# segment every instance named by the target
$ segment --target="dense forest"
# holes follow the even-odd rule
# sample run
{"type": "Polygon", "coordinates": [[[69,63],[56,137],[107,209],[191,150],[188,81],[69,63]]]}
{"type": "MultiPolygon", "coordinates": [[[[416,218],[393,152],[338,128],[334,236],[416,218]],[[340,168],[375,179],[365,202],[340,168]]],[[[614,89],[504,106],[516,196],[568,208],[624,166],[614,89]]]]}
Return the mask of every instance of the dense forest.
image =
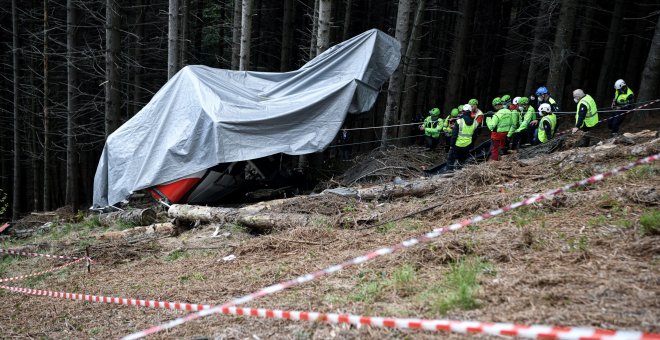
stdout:
{"type": "MultiPolygon", "coordinates": [[[[610,107],[615,79],[624,78],[640,102],[660,96],[660,5],[657,1],[589,0],[386,0],[241,0],[100,0],[34,1],[0,0],[0,43],[3,47],[0,63],[2,69],[0,133],[2,204],[9,206],[5,214],[15,219],[28,211],[53,209],[66,205],[81,209],[90,205],[94,174],[106,137],[143,107],[158,89],[184,65],[198,64],[227,69],[275,72],[295,70],[329,47],[374,27],[396,37],[401,43],[403,59],[371,111],[349,118],[349,127],[372,127],[411,123],[417,114],[426,112],[432,107],[440,107],[443,113],[471,98],[477,98],[485,109],[494,95],[531,95],[538,86],[547,86],[564,111],[574,110],[571,91],[580,87],[596,99],[599,106],[610,107]]],[[[397,128],[358,130],[353,138],[364,151],[384,143],[411,144],[413,131],[408,125],[397,128]]]]}

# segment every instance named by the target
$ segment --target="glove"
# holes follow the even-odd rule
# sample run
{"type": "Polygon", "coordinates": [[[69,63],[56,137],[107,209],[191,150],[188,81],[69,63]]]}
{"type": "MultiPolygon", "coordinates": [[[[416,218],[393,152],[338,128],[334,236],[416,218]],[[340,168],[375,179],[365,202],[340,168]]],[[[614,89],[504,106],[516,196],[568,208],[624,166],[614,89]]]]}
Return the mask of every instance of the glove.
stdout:
{"type": "Polygon", "coordinates": [[[493,111],[489,111],[487,112],[486,112],[484,116],[487,117],[492,117],[494,115],[493,111]]]}

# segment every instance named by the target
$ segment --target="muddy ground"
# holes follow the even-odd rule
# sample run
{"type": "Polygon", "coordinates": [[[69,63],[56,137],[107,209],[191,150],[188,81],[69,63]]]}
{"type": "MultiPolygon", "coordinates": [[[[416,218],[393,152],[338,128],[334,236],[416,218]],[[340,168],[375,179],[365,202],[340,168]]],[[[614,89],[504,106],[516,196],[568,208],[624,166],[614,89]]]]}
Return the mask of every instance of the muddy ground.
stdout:
{"type": "MultiPolygon", "coordinates": [[[[658,227],[660,196],[660,164],[642,166],[616,177],[439,237],[435,240],[246,304],[256,307],[383,316],[433,318],[630,329],[660,332],[660,238],[658,227]]],[[[198,226],[173,237],[116,242],[98,241],[93,237],[109,230],[124,229],[125,225],[103,226],[90,219],[73,224],[61,213],[54,228],[28,239],[5,239],[3,247],[58,254],[76,254],[89,245],[96,262],[89,274],[80,266],[8,284],[24,287],[122,297],[213,304],[219,304],[277,282],[286,280],[415,236],[432,229],[583,178],[636,159],[630,146],[619,145],[603,158],[577,157],[596,149],[571,150],[521,161],[511,154],[502,161],[469,166],[447,179],[447,188],[426,196],[366,201],[330,196],[321,196],[281,207],[282,211],[313,212],[331,215],[378,212],[379,221],[368,225],[337,226],[329,219],[308,227],[257,233],[238,225],[219,226],[211,224],[198,226]],[[412,213],[432,206],[436,207],[418,215],[412,213]],[[222,260],[229,255],[236,255],[235,261],[222,260]]],[[[0,313],[0,334],[5,338],[115,338],[181,316],[182,312],[35,297],[0,291],[4,313],[0,313]]],[[[154,338],[283,339],[360,338],[487,338],[478,336],[393,330],[215,315],[174,328],[154,338]]],[[[0,263],[1,278],[49,269],[53,262],[41,258],[3,257],[0,263]]],[[[355,184],[364,186],[391,179],[386,176],[355,184]]],[[[651,150],[660,151],[660,140],[653,141],[651,150]]],[[[431,166],[434,159],[414,166],[431,166]]],[[[406,153],[421,152],[411,147],[406,153]]]]}

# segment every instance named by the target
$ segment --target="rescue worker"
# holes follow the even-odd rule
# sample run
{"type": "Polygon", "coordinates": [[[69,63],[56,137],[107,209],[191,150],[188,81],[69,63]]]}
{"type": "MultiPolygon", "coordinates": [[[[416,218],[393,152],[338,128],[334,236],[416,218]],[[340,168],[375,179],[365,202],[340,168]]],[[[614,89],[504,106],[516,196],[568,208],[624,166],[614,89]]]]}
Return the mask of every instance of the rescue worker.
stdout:
{"type": "Polygon", "coordinates": [[[476,121],[477,127],[474,133],[474,138],[472,138],[472,144],[470,144],[470,150],[474,146],[474,142],[475,142],[479,135],[484,122],[484,115],[482,111],[478,107],[479,103],[477,99],[473,98],[468,101],[468,105],[470,105],[471,109],[471,117],[476,121]]]}
{"type": "Polygon", "coordinates": [[[540,107],[541,104],[546,103],[550,104],[551,107],[553,112],[558,112],[561,110],[555,100],[551,97],[548,90],[545,86],[542,86],[537,89],[535,93],[536,95],[537,105],[535,106],[540,107]]]}
{"type": "Polygon", "coordinates": [[[479,126],[483,126],[484,115],[482,111],[478,108],[478,104],[479,104],[478,100],[473,98],[469,100],[468,104],[470,105],[471,109],[471,117],[476,121],[479,126]]]}
{"type": "Polygon", "coordinates": [[[425,135],[425,144],[429,151],[434,150],[437,146],[439,142],[440,136],[440,131],[443,125],[443,120],[440,116],[440,112],[439,108],[434,108],[429,111],[429,114],[426,118],[421,126],[419,127],[420,131],[424,131],[425,135]]]}
{"type": "Polygon", "coordinates": [[[457,108],[453,108],[450,113],[446,118],[442,127],[442,131],[444,142],[445,153],[449,153],[451,145],[451,137],[453,128],[456,120],[459,115],[459,111],[457,108]]]}
{"type": "Polygon", "coordinates": [[[462,109],[460,114],[457,119],[452,130],[451,145],[451,149],[448,156],[446,165],[448,170],[451,171],[456,169],[455,162],[459,161],[459,169],[469,156],[470,147],[473,143],[473,136],[477,126],[476,120],[472,118],[472,108],[469,104],[465,104],[462,109]]]}
{"type": "Polygon", "coordinates": [[[541,143],[546,143],[553,138],[556,130],[557,120],[555,113],[551,111],[551,106],[547,103],[543,103],[539,108],[539,112],[542,116],[541,120],[540,120],[536,135],[536,140],[541,143]]]}
{"type": "Polygon", "coordinates": [[[625,112],[633,108],[634,97],[634,93],[627,85],[623,79],[619,79],[614,83],[615,95],[611,107],[620,111],[615,111],[613,116],[608,121],[608,126],[612,137],[618,135],[620,126],[623,122],[625,116],[625,112]]]}
{"type": "Polygon", "coordinates": [[[534,109],[529,105],[529,99],[526,97],[522,97],[517,100],[518,107],[519,121],[519,125],[516,130],[512,142],[511,148],[515,150],[519,148],[521,143],[531,143],[533,138],[534,132],[534,126],[536,123],[532,124],[536,119],[536,113],[534,109]]]}
{"type": "Polygon", "coordinates": [[[508,110],[510,117],[510,123],[511,123],[509,132],[505,141],[505,143],[502,149],[502,154],[507,154],[509,150],[509,145],[513,137],[513,135],[518,125],[518,114],[515,112],[517,105],[512,102],[511,96],[507,94],[502,96],[501,98],[504,108],[508,110]]]}
{"type": "Polygon", "coordinates": [[[501,98],[498,97],[493,99],[492,104],[497,111],[495,114],[489,112],[486,117],[486,124],[491,131],[491,160],[499,160],[500,150],[505,147],[507,136],[512,127],[511,111],[504,107],[501,98]]]}
{"type": "MultiPolygon", "coordinates": [[[[574,100],[577,104],[576,117],[576,122],[575,126],[572,130],[572,133],[576,133],[579,130],[587,132],[598,123],[598,115],[596,103],[590,95],[584,93],[583,89],[577,89],[573,91],[573,96],[574,100]]],[[[590,138],[586,133],[583,137],[579,146],[589,146],[590,142],[590,138]]]]}

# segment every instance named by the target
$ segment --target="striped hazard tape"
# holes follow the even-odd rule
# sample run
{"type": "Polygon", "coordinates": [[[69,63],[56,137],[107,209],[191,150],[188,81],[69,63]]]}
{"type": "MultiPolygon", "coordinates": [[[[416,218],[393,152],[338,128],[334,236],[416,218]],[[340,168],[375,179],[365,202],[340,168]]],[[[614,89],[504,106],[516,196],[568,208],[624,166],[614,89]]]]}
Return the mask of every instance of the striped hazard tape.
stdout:
{"type": "Polygon", "coordinates": [[[157,332],[172,328],[187,322],[206,316],[221,313],[223,308],[238,305],[308,282],[324,276],[332,274],[352,266],[361,264],[378,257],[390,254],[403,249],[427,242],[448,231],[455,231],[475,223],[492,218],[514,209],[536,203],[577,187],[589,185],[631,169],[637,166],[650,163],[660,158],[660,153],[638,160],[597,175],[543,193],[534,195],[529,198],[489,212],[455,223],[443,228],[438,228],[416,238],[409,239],[395,245],[378,249],[369,253],[315,272],[309,273],[290,280],[269,286],[252,293],[207,310],[199,311],[135,333],[125,337],[124,339],[138,339],[157,332]]]}
{"type": "MultiPolygon", "coordinates": [[[[571,327],[560,327],[537,325],[524,325],[505,323],[491,323],[475,321],[433,320],[402,318],[393,318],[332,313],[324,313],[304,311],[292,311],[256,308],[232,307],[222,307],[219,313],[227,315],[259,317],[263,318],[330,323],[335,324],[351,324],[357,326],[367,326],[384,328],[413,329],[462,333],[484,334],[499,336],[513,336],[536,339],[547,339],[632,340],[637,339],[652,340],[660,340],[660,334],[631,331],[612,330],[593,328],[571,327]]],[[[196,311],[209,311],[213,306],[207,305],[111,297],[74,293],[59,292],[16,287],[0,286],[0,288],[23,294],[84,301],[175,310],[196,311]]]]}
{"type": "Polygon", "coordinates": [[[23,279],[40,275],[59,270],[79,262],[85,259],[86,258],[80,258],[76,260],[65,264],[60,266],[55,267],[50,269],[35,273],[17,276],[16,277],[4,278],[0,278],[0,282],[6,282],[23,279]]]}
{"type": "MultiPolygon", "coordinates": [[[[36,257],[40,257],[52,259],[62,259],[77,260],[81,258],[79,257],[71,256],[55,255],[36,253],[25,252],[16,250],[8,249],[0,249],[0,253],[8,254],[13,255],[27,256],[36,257]]],[[[84,258],[86,257],[81,257],[84,258]]]]}

